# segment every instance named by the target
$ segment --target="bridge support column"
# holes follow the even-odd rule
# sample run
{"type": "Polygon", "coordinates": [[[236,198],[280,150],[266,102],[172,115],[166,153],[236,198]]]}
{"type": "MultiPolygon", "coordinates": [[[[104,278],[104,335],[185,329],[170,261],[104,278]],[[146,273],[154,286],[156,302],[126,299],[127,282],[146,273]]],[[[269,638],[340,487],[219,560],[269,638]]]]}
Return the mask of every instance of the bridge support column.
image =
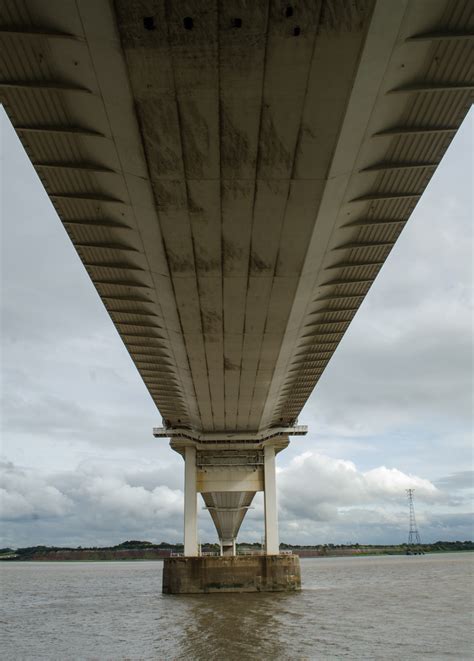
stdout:
{"type": "Polygon", "coordinates": [[[279,555],[279,550],[278,519],[277,514],[276,479],[275,447],[271,444],[267,444],[264,449],[264,499],[265,521],[265,549],[267,555],[279,555]]]}
{"type": "Polygon", "coordinates": [[[226,540],[220,539],[220,556],[236,556],[236,539],[226,540]]]}
{"type": "Polygon", "coordinates": [[[184,454],[185,464],[184,504],[184,556],[199,556],[198,549],[197,522],[197,480],[196,451],[195,447],[187,446],[184,454]]]}
{"type": "Polygon", "coordinates": [[[288,446],[288,433],[304,434],[307,430],[296,428],[277,428],[265,433],[217,433],[197,435],[191,430],[158,430],[156,434],[172,436],[170,445],[185,459],[184,556],[164,558],[163,569],[163,592],[167,594],[222,592],[265,592],[298,590],[301,586],[299,557],[279,553],[276,486],[276,454],[288,446]],[[256,493],[264,491],[265,517],[265,553],[237,555],[236,540],[240,527],[256,493]],[[199,555],[197,534],[197,493],[200,493],[217,530],[220,547],[220,555],[199,555]]]}

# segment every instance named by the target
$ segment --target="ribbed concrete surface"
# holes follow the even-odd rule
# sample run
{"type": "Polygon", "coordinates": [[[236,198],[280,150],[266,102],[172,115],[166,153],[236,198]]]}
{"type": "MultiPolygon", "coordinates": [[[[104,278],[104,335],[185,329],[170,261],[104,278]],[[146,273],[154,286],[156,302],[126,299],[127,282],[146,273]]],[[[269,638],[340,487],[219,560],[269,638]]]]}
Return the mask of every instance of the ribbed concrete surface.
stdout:
{"type": "Polygon", "coordinates": [[[2,0],[0,27],[0,98],[62,222],[167,426],[184,426],[203,432],[259,431],[294,423],[381,268],[472,102],[472,0],[305,0],[289,6],[273,0],[203,0],[196,2],[141,0],[2,0]]]}

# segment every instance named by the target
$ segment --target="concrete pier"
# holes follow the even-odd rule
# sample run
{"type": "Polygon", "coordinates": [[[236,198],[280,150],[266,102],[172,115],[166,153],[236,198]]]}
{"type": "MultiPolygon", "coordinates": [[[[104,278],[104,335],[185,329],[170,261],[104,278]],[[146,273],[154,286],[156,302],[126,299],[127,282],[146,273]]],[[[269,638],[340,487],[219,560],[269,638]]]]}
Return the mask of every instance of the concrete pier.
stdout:
{"type": "Polygon", "coordinates": [[[163,594],[183,594],[245,592],[272,592],[295,591],[301,589],[301,577],[299,557],[294,555],[252,555],[244,556],[169,557],[164,559],[163,574],[163,594]]]}
{"type": "Polygon", "coordinates": [[[276,427],[267,432],[225,432],[197,434],[192,430],[160,428],[153,430],[156,436],[171,436],[171,447],[184,458],[184,556],[165,558],[163,572],[163,592],[167,594],[189,594],[217,592],[277,592],[298,590],[301,586],[299,557],[279,552],[278,516],[275,454],[287,447],[289,434],[305,435],[306,427],[276,427]],[[265,533],[264,555],[237,555],[236,541],[240,527],[255,495],[260,490],[264,495],[265,533]],[[221,555],[201,556],[198,540],[197,507],[199,494],[216,527],[221,555]]]}

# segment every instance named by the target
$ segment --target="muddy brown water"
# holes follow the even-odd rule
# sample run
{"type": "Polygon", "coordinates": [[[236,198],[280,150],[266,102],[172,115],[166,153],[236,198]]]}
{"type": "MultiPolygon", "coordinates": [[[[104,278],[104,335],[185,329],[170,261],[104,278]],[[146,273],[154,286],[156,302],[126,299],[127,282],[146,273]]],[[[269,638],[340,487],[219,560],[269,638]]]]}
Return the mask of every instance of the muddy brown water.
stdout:
{"type": "Polygon", "coordinates": [[[2,642],[0,655],[3,660],[72,659],[110,660],[141,659],[204,661],[367,659],[474,659],[474,640],[472,622],[474,553],[411,556],[301,559],[303,586],[301,593],[170,596],[161,594],[161,562],[34,563],[2,563],[0,569],[2,642]]]}

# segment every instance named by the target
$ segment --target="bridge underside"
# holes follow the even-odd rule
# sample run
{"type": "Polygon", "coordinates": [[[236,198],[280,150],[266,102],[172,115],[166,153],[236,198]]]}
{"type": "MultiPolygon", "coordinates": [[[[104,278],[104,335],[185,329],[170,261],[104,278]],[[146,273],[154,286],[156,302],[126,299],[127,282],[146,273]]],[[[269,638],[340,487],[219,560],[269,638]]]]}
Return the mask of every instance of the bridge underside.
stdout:
{"type": "MultiPolygon", "coordinates": [[[[0,86],[1,100],[64,226],[163,418],[166,434],[186,459],[188,514],[199,490],[217,528],[225,553],[229,553],[255,491],[274,489],[274,455],[281,447],[269,440],[277,427],[291,434],[299,414],[364,299],[472,102],[471,41],[473,32],[471,0],[300,0],[292,4],[273,0],[114,0],[2,0],[0,86]],[[211,434],[227,443],[220,456],[195,440],[211,434]],[[241,448],[242,433],[255,440],[241,448]]],[[[272,525],[267,525],[267,549],[278,548],[272,525]]],[[[196,551],[192,530],[186,547],[196,551]]],[[[277,505],[266,496],[269,513],[277,505]]]]}

